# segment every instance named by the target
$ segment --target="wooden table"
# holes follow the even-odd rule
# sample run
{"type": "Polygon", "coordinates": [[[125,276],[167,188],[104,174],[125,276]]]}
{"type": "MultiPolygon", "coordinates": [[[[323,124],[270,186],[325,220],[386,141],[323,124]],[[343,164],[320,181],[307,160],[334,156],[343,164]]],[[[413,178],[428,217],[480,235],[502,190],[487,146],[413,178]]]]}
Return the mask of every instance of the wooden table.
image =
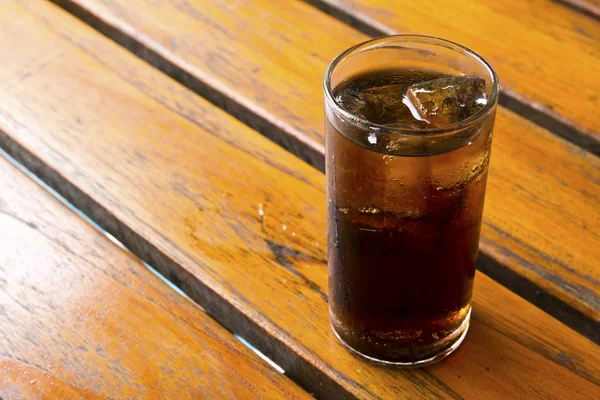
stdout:
{"type": "Polygon", "coordinates": [[[597,0],[472,1],[262,0],[5,0],[0,3],[0,144],[6,159],[0,158],[0,398],[308,398],[549,398],[600,399],[600,77],[600,26],[597,0]],[[354,357],[338,344],[328,324],[325,216],[322,78],[326,66],[340,51],[371,36],[396,32],[432,34],[457,41],[485,56],[497,70],[503,87],[497,118],[474,296],[473,322],[465,343],[447,360],[423,369],[403,370],[384,368],[354,357]],[[233,336],[241,336],[286,371],[282,375],[233,336]],[[54,190],[87,216],[85,220],[35,182],[54,190]],[[184,297],[155,276],[142,262],[149,264],[186,293],[184,297]],[[108,234],[108,238],[86,222],[87,218],[108,234]]]}

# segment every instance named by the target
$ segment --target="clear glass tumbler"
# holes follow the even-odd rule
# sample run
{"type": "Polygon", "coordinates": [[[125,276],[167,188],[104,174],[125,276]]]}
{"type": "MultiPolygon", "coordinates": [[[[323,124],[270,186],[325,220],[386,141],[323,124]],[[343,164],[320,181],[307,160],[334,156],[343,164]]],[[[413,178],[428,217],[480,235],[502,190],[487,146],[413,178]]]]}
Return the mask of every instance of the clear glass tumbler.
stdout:
{"type": "Polygon", "coordinates": [[[471,298],[499,86],[496,74],[485,60],[465,47],[442,39],[412,35],[399,35],[371,40],[346,50],[330,64],[324,80],[326,123],[326,160],[328,215],[328,249],[330,317],[334,332],[345,346],[368,359],[394,365],[417,366],[441,360],[459,346],[467,332],[471,310],[471,298]]]}

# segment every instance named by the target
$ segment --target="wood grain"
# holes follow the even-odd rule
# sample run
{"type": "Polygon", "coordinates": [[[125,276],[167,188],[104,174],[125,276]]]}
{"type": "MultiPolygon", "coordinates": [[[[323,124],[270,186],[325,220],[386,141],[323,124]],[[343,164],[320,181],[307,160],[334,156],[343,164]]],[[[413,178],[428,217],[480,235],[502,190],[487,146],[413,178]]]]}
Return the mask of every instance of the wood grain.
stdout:
{"type": "MultiPolygon", "coordinates": [[[[279,80],[278,84],[270,89],[288,97],[295,90],[293,80],[305,78],[305,85],[318,90],[324,67],[313,69],[318,77],[312,79],[304,72],[298,75],[298,68],[314,67],[314,58],[333,59],[345,46],[329,55],[337,43],[357,44],[356,32],[348,28],[339,43],[339,25],[315,15],[308,5],[296,1],[272,2],[265,0],[222,0],[210,2],[199,0],[160,1],[149,4],[142,0],[51,0],[66,8],[212,101],[237,113],[242,120],[312,161],[318,159],[315,153],[320,144],[308,127],[296,126],[306,120],[293,121],[287,136],[279,136],[280,130],[266,125],[275,121],[263,112],[266,105],[286,123],[286,113],[291,103],[281,104],[264,101],[258,91],[266,80],[279,80]],[[254,121],[249,116],[253,111],[262,118],[254,121]],[[290,43],[307,52],[299,55],[290,43]],[[262,53],[263,58],[256,58],[255,52],[262,53]]],[[[503,92],[499,102],[512,110],[595,154],[600,156],[600,123],[594,112],[600,104],[600,22],[548,0],[468,1],[449,2],[440,0],[423,4],[408,0],[304,0],[373,36],[398,33],[419,33],[447,38],[472,48],[490,61],[499,74],[503,92]]],[[[294,115],[306,117],[304,110],[296,108],[294,115]]]]}
{"type": "Polygon", "coordinates": [[[262,361],[197,306],[175,292],[150,272],[140,261],[115,245],[4,159],[0,157],[0,399],[69,399],[124,398],[146,399],[173,398],[180,399],[203,398],[311,398],[306,392],[262,361]]]}
{"type": "Polygon", "coordinates": [[[45,3],[31,0],[9,1],[2,4],[1,48],[16,50],[10,62],[0,67],[1,82],[14,82],[39,59],[35,72],[2,89],[0,114],[0,143],[130,248],[161,270],[228,328],[241,333],[284,368],[290,376],[322,398],[360,397],[365,398],[460,398],[485,393],[488,398],[504,398],[515,393],[548,398],[589,398],[600,389],[600,348],[482,274],[477,275],[472,330],[462,348],[447,361],[427,369],[403,371],[379,367],[352,356],[338,344],[328,325],[323,176],[268,140],[163,75],[61,11],[45,3]]]}
{"type": "MultiPolygon", "coordinates": [[[[250,113],[237,116],[250,122],[255,114],[285,137],[299,138],[303,144],[318,153],[322,164],[323,120],[321,82],[327,63],[344,49],[367,37],[302,2],[295,1],[277,2],[258,0],[204,2],[193,0],[163,1],[71,0],[87,8],[79,13],[106,33],[170,73],[172,68],[179,68],[174,76],[185,84],[200,81],[211,87],[209,96],[217,96],[216,102],[232,112],[232,106],[223,99],[229,99],[250,113]]],[[[546,295],[532,295],[529,287],[521,294],[600,343],[600,249],[598,232],[600,228],[600,190],[597,158],[587,155],[505,109],[498,112],[481,250],[496,262],[482,266],[504,284],[516,290],[529,282],[546,295]],[[567,313],[556,311],[567,308],[567,313]]],[[[82,43],[88,51],[94,51],[93,46],[82,43]]]]}
{"type": "Polygon", "coordinates": [[[600,121],[594,113],[600,106],[600,22],[549,0],[531,0],[483,1],[473,0],[416,2],[408,0],[307,0],[311,3],[361,29],[377,36],[400,33],[417,33],[440,37],[465,45],[480,54],[491,63],[499,76],[502,88],[500,103],[542,126],[595,153],[600,156],[600,121]]]}
{"type": "Polygon", "coordinates": [[[90,392],[71,385],[58,379],[53,375],[41,369],[21,361],[8,359],[0,360],[0,393],[0,397],[4,400],[18,400],[27,399],[31,400],[58,399],[81,400],[96,400],[105,399],[105,397],[98,396],[90,392]]]}

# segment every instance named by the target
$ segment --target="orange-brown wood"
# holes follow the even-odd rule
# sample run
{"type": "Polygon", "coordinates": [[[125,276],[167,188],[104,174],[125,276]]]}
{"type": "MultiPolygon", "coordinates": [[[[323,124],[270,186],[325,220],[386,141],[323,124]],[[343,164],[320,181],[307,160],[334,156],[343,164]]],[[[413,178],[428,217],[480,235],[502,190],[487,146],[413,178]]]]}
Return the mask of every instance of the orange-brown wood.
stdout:
{"type": "MultiPolygon", "coordinates": [[[[591,398],[598,392],[600,381],[599,347],[480,273],[476,279],[474,321],[466,341],[457,353],[436,366],[418,370],[398,370],[379,367],[352,356],[338,344],[328,324],[325,252],[324,177],[271,142],[139,60],[73,18],[47,4],[35,0],[7,1],[2,4],[1,46],[16,53],[0,69],[3,85],[0,108],[0,144],[46,179],[132,249],[157,266],[226,326],[249,337],[293,377],[320,397],[335,398],[352,395],[367,398],[473,397],[484,393],[487,398],[505,398],[522,392],[524,397],[591,398]]],[[[556,147],[557,140],[542,131],[536,131],[556,147]]]]}
{"type": "Polygon", "coordinates": [[[350,20],[356,25],[380,34],[416,33],[442,37],[469,47],[485,57],[498,73],[504,96],[501,103],[600,155],[600,121],[595,112],[600,106],[600,22],[563,5],[547,0],[484,0],[470,0],[417,2],[409,0],[307,0],[333,13],[350,20]]]}
{"type": "MultiPolygon", "coordinates": [[[[259,114],[272,113],[296,130],[289,131],[294,135],[281,141],[295,149],[297,142],[306,143],[318,149],[322,141],[309,122],[322,114],[311,109],[319,103],[304,94],[308,89],[318,93],[325,64],[346,47],[367,38],[339,23],[329,21],[312,7],[297,0],[278,2],[266,0],[188,0],[148,2],[140,0],[53,0],[80,16],[193,88],[207,95],[206,85],[223,93],[214,99],[247,117],[248,110],[259,114]],[[305,88],[295,92],[298,83],[305,88]],[[279,97],[268,96],[275,91],[279,97]]],[[[450,39],[473,49],[490,61],[499,74],[503,89],[502,104],[600,156],[600,121],[595,114],[600,105],[600,21],[548,0],[477,1],[473,0],[416,2],[409,0],[305,0],[376,36],[397,33],[421,33],[450,39]]],[[[274,122],[266,114],[264,120],[274,122]]]]}
{"type": "Polygon", "coordinates": [[[178,294],[157,278],[138,260],[115,245],[4,159],[0,157],[0,399],[70,399],[123,398],[149,399],[228,398],[311,398],[308,394],[266,364],[193,303],[178,294]]]}
{"type": "MultiPolygon", "coordinates": [[[[193,76],[214,88],[208,95],[223,94],[217,101],[238,112],[225,98],[256,114],[286,137],[295,137],[322,157],[323,123],[321,81],[328,62],[344,49],[368,37],[302,2],[254,0],[205,2],[200,0],[156,1],[150,3],[140,0],[73,0],[88,8],[88,20],[94,15],[104,31],[130,46],[133,39],[116,37],[108,27],[113,27],[135,37],[144,47],[143,53],[158,64],[167,63],[187,71],[184,82],[193,86],[193,76]]],[[[600,240],[600,190],[599,160],[551,136],[548,132],[501,108],[498,113],[481,248],[485,254],[505,266],[498,273],[490,267],[482,267],[523,295],[570,322],[570,315],[561,315],[555,301],[548,304],[533,293],[540,289],[582,316],[573,325],[585,330],[587,335],[600,342],[600,240]],[[514,280],[534,283],[528,286],[514,280]]],[[[566,74],[560,77],[576,85],[598,76],[598,62],[580,75],[566,74]]],[[[572,50],[557,59],[576,59],[583,49],[574,45],[572,50]]],[[[570,65],[558,63],[548,63],[550,71],[570,65]]],[[[582,22],[580,26],[596,34],[594,26],[582,22]]],[[[487,10],[486,3],[466,9],[487,10]]],[[[553,96],[568,95],[560,90],[552,90],[553,96]]],[[[502,9],[504,2],[496,2],[500,19],[502,9]]],[[[423,23],[433,23],[431,18],[422,17],[423,23]]],[[[432,6],[428,2],[420,6],[425,10],[432,6]]],[[[251,116],[237,114],[253,123],[251,116]]],[[[592,56],[581,57],[584,63],[592,56]]],[[[588,82],[587,90],[596,86],[588,82]]],[[[518,48],[513,54],[523,54],[518,48]]],[[[531,78],[522,76],[520,82],[531,78]]],[[[525,21],[532,15],[523,15],[525,21]]],[[[556,34],[565,34],[566,28],[556,34]]]]}
{"type": "Polygon", "coordinates": [[[4,400],[20,400],[24,399],[35,400],[51,400],[58,399],[81,400],[96,400],[105,399],[105,397],[98,396],[90,392],[71,385],[58,379],[50,373],[21,361],[6,359],[0,359],[0,397],[4,400]]]}

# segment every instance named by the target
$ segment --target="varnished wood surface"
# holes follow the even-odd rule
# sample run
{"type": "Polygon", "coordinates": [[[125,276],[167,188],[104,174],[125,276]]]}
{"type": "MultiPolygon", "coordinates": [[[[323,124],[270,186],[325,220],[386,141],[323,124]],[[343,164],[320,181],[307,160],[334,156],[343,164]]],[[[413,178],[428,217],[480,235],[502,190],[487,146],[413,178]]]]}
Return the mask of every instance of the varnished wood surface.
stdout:
{"type": "Polygon", "coordinates": [[[386,34],[407,33],[425,34],[444,38],[471,48],[489,61],[499,75],[503,95],[500,100],[502,104],[600,156],[600,121],[595,114],[600,104],[600,21],[557,3],[546,0],[484,0],[433,1],[419,2],[408,0],[307,0],[311,3],[363,30],[378,36],[386,34]]]}
{"type": "Polygon", "coordinates": [[[14,83],[3,87],[0,108],[0,143],[132,249],[152,262],[226,326],[248,337],[298,381],[322,398],[339,398],[352,395],[367,398],[478,397],[501,398],[518,393],[531,398],[590,398],[600,389],[599,347],[480,273],[476,279],[474,320],[466,342],[454,356],[436,366],[419,370],[398,370],[378,367],[352,356],[338,344],[328,325],[325,249],[324,176],[266,139],[67,15],[44,3],[32,0],[3,2],[2,48],[28,44],[0,69],[1,81],[14,83]],[[28,75],[15,66],[30,66],[28,75]]]}
{"type": "MultiPolygon", "coordinates": [[[[182,71],[174,73],[187,85],[200,80],[213,89],[205,92],[229,111],[239,112],[229,101],[246,110],[240,118],[256,122],[254,112],[273,129],[267,133],[296,138],[322,156],[323,112],[321,81],[327,64],[341,51],[367,37],[301,1],[276,2],[261,0],[203,2],[198,0],[161,1],[74,0],[88,9],[88,20],[95,16],[96,26],[159,65],[171,64],[182,71]],[[113,35],[110,27],[126,33],[125,39],[113,35]],[[143,46],[133,46],[133,37],[143,46]]],[[[598,159],[552,136],[547,132],[501,107],[497,119],[481,248],[494,262],[481,266],[499,280],[600,342],[600,236],[600,176],[598,159]],[[541,289],[553,302],[534,294],[541,289]],[[564,306],[569,310],[565,313],[558,313],[564,306]]],[[[593,79],[599,63],[589,69],[580,79],[593,79]]],[[[561,90],[552,90],[556,96],[564,94],[561,90]]],[[[582,81],[571,76],[571,80],[579,85],[582,81]]],[[[580,49],[574,46],[574,57],[580,49]]]]}
{"type": "Polygon", "coordinates": [[[0,398],[4,400],[51,400],[58,399],[81,400],[96,400],[105,399],[105,397],[98,396],[93,393],[71,385],[63,381],[58,379],[50,373],[24,362],[12,359],[0,359],[0,398]]]}
{"type": "Polygon", "coordinates": [[[0,399],[79,399],[114,398],[124,399],[261,398],[311,398],[306,392],[261,360],[198,307],[175,292],[150,272],[141,262],[115,245],[4,159],[0,157],[0,399]]]}
{"type": "MultiPolygon", "coordinates": [[[[294,93],[299,101],[309,102],[317,98],[304,95],[307,89],[319,91],[324,68],[319,63],[319,58],[328,62],[345,48],[367,38],[317,15],[312,7],[297,0],[276,2],[265,0],[188,0],[148,2],[141,0],[52,0],[67,8],[201,93],[208,94],[249,120],[248,111],[256,113],[273,122],[264,112],[274,113],[278,120],[291,125],[290,135],[279,139],[296,151],[300,150],[297,140],[318,150],[321,136],[313,134],[310,119],[321,114],[311,112],[311,106],[297,107],[289,93],[294,93]],[[296,81],[307,88],[296,91],[296,81]],[[284,104],[273,102],[273,98],[287,100],[284,104]],[[287,119],[290,108],[295,119],[287,119]],[[222,93],[217,95],[206,87],[222,93]],[[268,96],[275,91],[279,97],[268,96]]],[[[503,89],[502,104],[600,156],[600,120],[594,115],[600,104],[600,21],[548,0],[477,1],[473,0],[416,2],[409,0],[305,0],[374,36],[398,33],[418,33],[442,37],[464,45],[483,55],[498,72],[503,89]]],[[[277,134],[263,127],[265,120],[254,123],[272,136],[277,134]]],[[[316,155],[309,153],[303,155],[313,160],[316,155]]]]}

